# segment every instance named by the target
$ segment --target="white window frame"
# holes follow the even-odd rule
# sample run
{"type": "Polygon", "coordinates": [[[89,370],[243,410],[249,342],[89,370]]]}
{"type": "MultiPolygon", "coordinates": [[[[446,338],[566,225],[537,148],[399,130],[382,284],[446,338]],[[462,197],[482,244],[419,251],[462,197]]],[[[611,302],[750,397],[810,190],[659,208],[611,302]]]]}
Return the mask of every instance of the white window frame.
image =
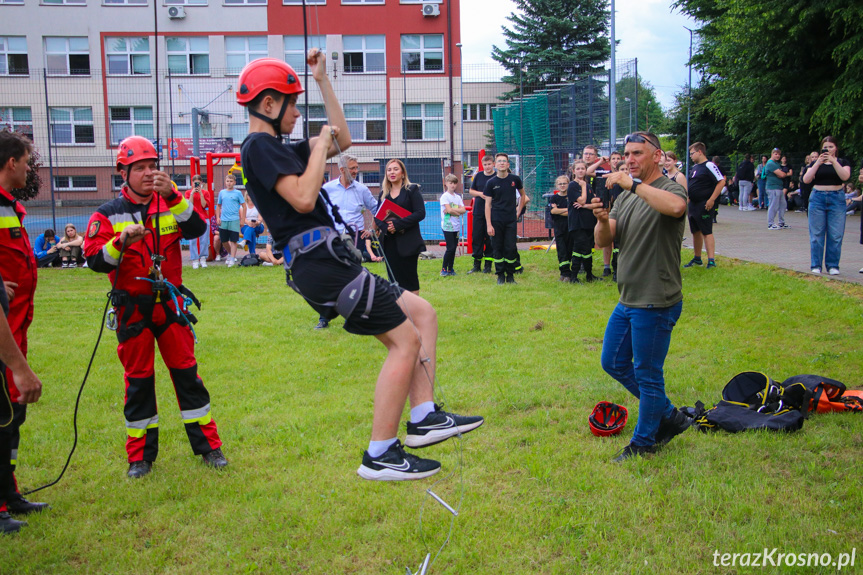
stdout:
{"type": "Polygon", "coordinates": [[[352,130],[351,131],[352,142],[357,142],[386,143],[388,136],[388,126],[386,108],[386,104],[357,104],[351,103],[342,105],[346,115],[346,119],[349,129],[352,124],[361,123],[362,133],[352,130]],[[384,125],[383,130],[383,138],[379,139],[369,139],[369,121],[379,122],[383,121],[384,125]],[[383,107],[383,116],[369,115],[373,107],[383,107]],[[351,117],[354,111],[362,112],[362,117],[351,117]]]}
{"type": "MultiPolygon", "coordinates": [[[[326,5],[326,0],[306,0],[305,5],[326,5]]],[[[303,5],[303,0],[283,0],[283,5],[303,5]]]]}
{"type": "Polygon", "coordinates": [[[436,102],[428,103],[403,103],[403,132],[402,137],[403,141],[445,141],[446,137],[445,129],[444,104],[436,102]],[[420,139],[407,137],[407,121],[421,121],[422,133],[420,139]],[[433,122],[440,122],[441,125],[439,138],[433,138],[426,136],[429,130],[428,126],[433,122]],[[407,106],[421,106],[421,111],[419,116],[407,116],[407,106]],[[441,106],[441,116],[432,116],[427,114],[427,106],[441,106]]]}
{"type": "Polygon", "coordinates": [[[172,57],[184,56],[185,62],[185,72],[170,72],[175,75],[198,76],[206,76],[210,75],[209,46],[209,36],[191,36],[187,37],[179,36],[173,36],[165,38],[166,56],[168,60],[168,67],[170,71],[171,66],[170,62],[172,57]],[[198,72],[194,71],[194,57],[205,55],[207,59],[206,72],[198,72]],[[168,49],[168,45],[169,41],[183,41],[186,47],[182,50],[172,50],[168,49]],[[206,43],[206,52],[202,52],[200,48],[192,48],[192,40],[203,39],[206,43]]]}
{"type": "Polygon", "coordinates": [[[6,107],[0,107],[0,127],[8,128],[9,130],[20,133],[26,136],[32,141],[34,140],[33,124],[32,115],[32,111],[30,107],[22,106],[10,106],[6,107]],[[15,120],[15,110],[26,110],[30,116],[30,120],[15,120]]]}
{"type": "Polygon", "coordinates": [[[191,187],[191,176],[188,174],[174,174],[171,178],[174,183],[176,184],[179,189],[183,190],[187,189],[191,187]]]}
{"type": "Polygon", "coordinates": [[[268,49],[267,45],[268,39],[267,35],[244,36],[226,36],[224,37],[225,43],[225,56],[226,60],[225,71],[225,76],[239,75],[245,65],[256,59],[263,58],[268,56],[268,49]],[[229,56],[243,56],[243,64],[238,68],[228,63],[229,56]],[[264,43],[263,49],[258,49],[252,50],[250,47],[250,39],[262,39],[264,43]],[[239,50],[235,48],[229,50],[228,43],[242,40],[243,44],[243,48],[239,50]]]}
{"type": "Polygon", "coordinates": [[[326,57],[326,35],[316,35],[308,36],[308,40],[303,49],[303,36],[293,35],[283,36],[284,60],[299,74],[304,74],[306,69],[306,57],[309,49],[313,47],[317,47],[321,49],[326,57]],[[296,48],[298,39],[300,48],[296,48]],[[289,42],[291,45],[290,49],[288,46],[289,42]]]}
{"type": "Polygon", "coordinates": [[[343,38],[343,65],[345,74],[386,74],[386,35],[345,35],[343,38]],[[349,70],[345,60],[349,54],[362,54],[363,58],[362,70],[358,71],[353,70],[349,70]],[[368,70],[368,54],[382,54],[384,58],[383,63],[380,70],[368,70]],[[358,38],[362,39],[362,46],[359,50],[355,49],[348,49],[346,45],[349,38],[358,38]],[[384,44],[383,48],[368,48],[368,38],[384,38],[384,44]]]}
{"type": "Polygon", "coordinates": [[[341,0],[341,5],[381,5],[385,4],[385,0],[341,0]]]}
{"type": "Polygon", "coordinates": [[[95,128],[93,120],[93,113],[91,107],[49,107],[49,130],[51,130],[51,143],[58,146],[95,146],[95,128]],[[67,125],[67,122],[60,123],[55,121],[52,117],[52,113],[56,111],[64,111],[69,112],[70,119],[68,123],[71,129],[72,142],[58,142],[56,137],[55,128],[56,125],[67,125]],[[93,138],[93,142],[78,142],[76,136],[76,127],[80,126],[89,126],[92,128],[93,138]],[[89,110],[90,114],[90,121],[82,120],[75,119],[75,112],[80,110],[89,110]]]}
{"type": "Polygon", "coordinates": [[[105,6],[144,6],[148,4],[148,0],[102,0],[102,5],[105,6]]]}
{"type": "Polygon", "coordinates": [[[406,73],[444,73],[444,34],[402,34],[400,38],[400,50],[402,71],[406,73]],[[439,53],[441,57],[440,60],[440,69],[426,69],[426,54],[439,53]],[[418,70],[408,70],[405,64],[405,54],[418,54],[420,67],[418,70]],[[407,37],[417,37],[421,40],[419,48],[405,48],[403,40],[407,37]],[[428,37],[440,37],[440,47],[426,48],[425,46],[428,37]]]}
{"type": "Polygon", "coordinates": [[[112,190],[116,192],[120,191],[125,183],[124,178],[119,174],[112,174],[112,190]],[[119,186],[118,184],[119,181],[119,186]]]}
{"type": "Polygon", "coordinates": [[[462,119],[465,123],[476,122],[488,122],[493,121],[492,111],[496,106],[495,104],[479,103],[462,104],[462,119]],[[481,114],[481,111],[484,111],[486,118],[480,118],[481,114]]]}
{"type": "Polygon", "coordinates": [[[50,76],[90,76],[92,69],[92,63],[90,58],[89,45],[89,41],[87,37],[63,36],[44,36],[43,40],[45,55],[46,68],[50,76]],[[86,54],[88,62],[88,67],[86,73],[72,73],[72,68],[70,58],[73,56],[80,56],[86,54]],[[65,56],[65,70],[53,69],[48,62],[50,56],[65,56]],[[64,52],[50,51],[48,47],[49,40],[63,40],[65,44],[64,52]],[[81,40],[82,39],[87,43],[87,49],[72,49],[71,44],[72,40],[81,40]]]}
{"type": "Polygon", "coordinates": [[[106,73],[110,76],[147,76],[151,75],[149,41],[149,37],[105,37],[106,73]],[[109,60],[111,56],[119,56],[123,57],[127,66],[127,72],[123,73],[114,73],[110,71],[111,67],[109,60]],[[141,56],[145,56],[147,64],[147,72],[135,72],[134,62],[141,56]],[[147,42],[146,51],[135,48],[135,42],[139,40],[143,40],[147,42]],[[125,44],[124,50],[120,51],[111,51],[120,40],[125,44]]]}
{"type": "MultiPolygon", "coordinates": [[[[267,6],[267,0],[223,0],[223,6],[267,6]]],[[[310,4],[310,2],[306,2],[306,4],[310,4]]]]}
{"type": "Polygon", "coordinates": [[[359,176],[359,181],[367,187],[370,188],[380,187],[382,182],[382,178],[379,172],[368,170],[364,171],[360,169],[359,176]],[[374,182],[366,182],[365,179],[367,175],[372,173],[375,174],[378,179],[374,182]]]}
{"type": "Polygon", "coordinates": [[[208,6],[208,0],[163,0],[163,5],[166,6],[172,5],[189,6],[208,6]]]}
{"type": "Polygon", "coordinates": [[[89,192],[98,191],[98,179],[95,174],[91,175],[90,174],[82,175],[54,175],[54,187],[55,191],[75,192],[89,192]],[[75,180],[82,178],[91,178],[95,181],[95,185],[91,186],[75,186],[75,180]],[[62,183],[64,179],[66,183],[62,183]]]}
{"type": "Polygon", "coordinates": [[[27,51],[26,36],[2,36],[0,39],[0,58],[3,62],[3,68],[0,72],[1,76],[25,76],[29,75],[29,56],[27,51]],[[23,55],[27,61],[26,71],[22,73],[11,73],[11,64],[10,57],[23,55]],[[13,48],[9,45],[14,41],[17,45],[21,39],[24,43],[23,48],[13,48]]]}
{"type": "Polygon", "coordinates": [[[40,0],[40,4],[44,6],[74,5],[81,6],[86,6],[86,0],[40,0]]]}
{"type": "Polygon", "coordinates": [[[3,4],[12,5],[22,5],[24,4],[24,0],[0,0],[0,5],[5,5],[3,4]]]}
{"type": "Polygon", "coordinates": [[[155,137],[155,130],[153,108],[150,106],[111,106],[109,109],[109,123],[110,145],[114,146],[119,144],[124,138],[134,135],[140,135],[152,141],[155,137]],[[129,116],[129,120],[115,120],[113,117],[115,110],[122,110],[128,110],[129,116]],[[150,116],[150,120],[139,120],[135,118],[135,110],[149,110],[150,116]],[[131,128],[130,133],[122,136],[115,137],[114,129],[121,126],[127,126],[131,128]],[[149,126],[149,130],[142,132],[139,128],[149,126]]]}

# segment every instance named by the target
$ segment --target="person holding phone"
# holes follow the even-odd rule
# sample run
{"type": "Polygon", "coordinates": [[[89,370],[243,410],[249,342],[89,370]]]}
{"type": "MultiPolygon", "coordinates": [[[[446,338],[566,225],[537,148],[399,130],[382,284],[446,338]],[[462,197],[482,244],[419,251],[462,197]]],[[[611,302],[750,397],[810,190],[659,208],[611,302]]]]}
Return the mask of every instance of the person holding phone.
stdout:
{"type": "Polygon", "coordinates": [[[843,183],[850,178],[851,170],[849,162],[843,158],[838,158],[838,144],[832,136],[827,136],[822,139],[820,153],[815,161],[811,163],[803,177],[804,182],[813,185],[809,200],[808,218],[810,242],[811,274],[822,274],[822,262],[830,275],[840,275],[839,264],[845,227],[846,210],[843,189],[843,183]]]}
{"type": "Polygon", "coordinates": [[[185,196],[192,204],[195,211],[202,218],[206,224],[206,232],[198,238],[190,240],[190,257],[193,269],[203,268],[207,268],[207,258],[209,253],[210,239],[210,230],[209,219],[207,215],[207,208],[211,202],[212,198],[210,192],[204,187],[202,177],[197,174],[192,179],[192,188],[186,191],[185,196]]]}

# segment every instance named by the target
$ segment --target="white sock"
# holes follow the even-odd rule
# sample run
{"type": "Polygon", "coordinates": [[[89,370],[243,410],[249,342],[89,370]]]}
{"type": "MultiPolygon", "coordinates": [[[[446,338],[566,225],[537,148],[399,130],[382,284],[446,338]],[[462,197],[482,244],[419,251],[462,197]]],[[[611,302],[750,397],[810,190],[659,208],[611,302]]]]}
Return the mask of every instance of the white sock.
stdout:
{"type": "Polygon", "coordinates": [[[418,423],[424,420],[427,415],[435,411],[435,406],[433,401],[428,401],[423,403],[422,403],[411,409],[410,418],[411,423],[418,423]]]}
{"type": "Polygon", "coordinates": [[[369,446],[367,451],[372,458],[376,458],[380,456],[387,451],[387,449],[397,441],[397,438],[393,438],[385,440],[377,441],[370,441],[369,446]]]}

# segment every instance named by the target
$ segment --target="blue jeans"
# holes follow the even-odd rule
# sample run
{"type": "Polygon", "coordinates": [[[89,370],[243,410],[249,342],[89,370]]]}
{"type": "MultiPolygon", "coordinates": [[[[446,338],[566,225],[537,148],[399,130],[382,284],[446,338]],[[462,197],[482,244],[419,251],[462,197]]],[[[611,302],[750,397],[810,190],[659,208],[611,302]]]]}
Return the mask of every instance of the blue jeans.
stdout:
{"type": "Polygon", "coordinates": [[[758,197],[758,207],[763,208],[767,206],[766,189],[766,179],[759,178],[757,181],[758,197]]]}
{"type": "Polygon", "coordinates": [[[249,249],[249,254],[256,254],[257,237],[263,233],[264,229],[263,224],[259,224],[254,227],[243,225],[241,228],[241,233],[243,240],[245,240],[249,249]]]}
{"type": "Polygon", "coordinates": [[[839,268],[839,264],[846,220],[846,210],[845,197],[843,191],[821,191],[813,190],[810,196],[808,216],[811,258],[811,268],[822,269],[822,257],[827,269],[834,268],[839,268]]]}
{"type": "Polygon", "coordinates": [[[210,229],[209,222],[207,222],[207,227],[206,232],[198,238],[192,239],[190,241],[190,259],[193,261],[203,258],[207,258],[209,254],[210,236],[210,229]]]}
{"type": "Polygon", "coordinates": [[[665,392],[663,366],[669,347],[672,330],[680,316],[682,309],[682,301],[668,308],[634,308],[618,303],[609,319],[605,333],[601,358],[602,368],[639,400],[639,415],[631,443],[640,446],[649,446],[655,444],[655,436],[662,418],[670,415],[674,408],[665,392]]]}

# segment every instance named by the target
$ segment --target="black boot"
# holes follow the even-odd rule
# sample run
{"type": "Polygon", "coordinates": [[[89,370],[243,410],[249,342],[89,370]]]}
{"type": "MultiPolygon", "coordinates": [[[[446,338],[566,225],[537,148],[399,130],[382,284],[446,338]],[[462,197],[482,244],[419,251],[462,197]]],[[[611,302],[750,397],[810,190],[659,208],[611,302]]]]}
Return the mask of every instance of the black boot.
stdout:
{"type": "Polygon", "coordinates": [[[492,273],[492,262],[487,260],[486,260],[483,268],[482,273],[488,274],[492,273]]]}
{"type": "Polygon", "coordinates": [[[592,263],[586,262],[584,265],[586,272],[585,282],[590,283],[598,280],[601,278],[594,276],[592,269],[592,263]]]}
{"type": "Polygon", "coordinates": [[[25,522],[16,520],[11,517],[9,513],[5,512],[0,512],[0,533],[15,533],[28,524],[25,522]]]}
{"type": "Polygon", "coordinates": [[[659,427],[655,436],[655,445],[662,446],[668,443],[674,437],[685,431],[692,425],[692,419],[687,416],[675,407],[670,415],[661,419],[659,427]]]}
{"type": "Polygon", "coordinates": [[[152,462],[142,460],[130,463],[127,475],[130,478],[134,478],[134,479],[143,477],[151,472],[152,466],[152,462]]]}
{"type": "Polygon", "coordinates": [[[497,284],[499,285],[503,285],[505,282],[505,277],[503,273],[499,273],[501,274],[497,274],[497,284]]]}
{"type": "Polygon", "coordinates": [[[15,494],[7,500],[7,509],[10,514],[20,515],[24,515],[36,512],[40,512],[51,507],[48,503],[32,502],[29,501],[19,494],[15,494]]]}
{"type": "Polygon", "coordinates": [[[480,260],[476,259],[474,259],[473,268],[466,273],[470,274],[482,271],[481,270],[480,260]]]}

